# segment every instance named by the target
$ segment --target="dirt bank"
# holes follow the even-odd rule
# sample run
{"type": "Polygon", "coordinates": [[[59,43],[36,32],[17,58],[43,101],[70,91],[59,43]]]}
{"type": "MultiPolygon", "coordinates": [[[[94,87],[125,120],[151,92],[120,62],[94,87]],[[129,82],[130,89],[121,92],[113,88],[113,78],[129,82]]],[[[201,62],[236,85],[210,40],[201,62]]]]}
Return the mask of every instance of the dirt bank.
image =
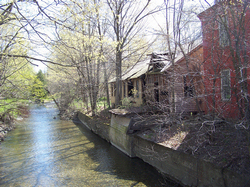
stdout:
{"type": "MultiPolygon", "coordinates": [[[[227,168],[240,174],[245,174],[250,176],[250,159],[247,141],[247,130],[240,126],[235,123],[226,122],[226,121],[218,119],[216,120],[209,120],[209,119],[202,121],[196,119],[192,119],[177,121],[166,122],[165,117],[158,116],[156,121],[154,121],[154,125],[137,132],[138,135],[144,138],[157,143],[163,146],[189,154],[204,160],[212,163],[222,168],[227,168]],[[164,121],[166,123],[159,123],[164,121]]],[[[147,121],[151,121],[148,118],[147,121]]]]}
{"type": "Polygon", "coordinates": [[[1,122],[0,123],[0,144],[2,140],[3,142],[4,140],[4,139],[8,132],[12,130],[14,127],[14,125],[12,124],[5,124],[1,122]]]}
{"type": "MultiPolygon", "coordinates": [[[[176,117],[171,119],[168,116],[159,114],[152,114],[150,115],[146,113],[139,115],[138,113],[133,115],[133,124],[130,128],[131,134],[135,134],[143,138],[154,142],[166,147],[192,155],[198,158],[212,163],[222,168],[226,168],[241,174],[250,175],[250,158],[248,146],[248,129],[239,123],[217,118],[213,119],[210,115],[204,115],[202,120],[199,116],[191,116],[181,119],[176,117]]],[[[98,117],[103,118],[108,115],[105,112],[98,117]]],[[[103,119],[99,120],[103,122],[103,119]]]]}
{"type": "Polygon", "coordinates": [[[9,131],[13,130],[15,127],[15,122],[18,120],[22,120],[24,118],[28,117],[29,113],[29,107],[27,106],[18,106],[17,110],[19,114],[19,116],[15,118],[11,115],[10,114],[6,115],[5,116],[5,117],[1,119],[3,121],[0,121],[0,145],[3,140],[4,142],[4,139],[7,135],[9,131]]]}

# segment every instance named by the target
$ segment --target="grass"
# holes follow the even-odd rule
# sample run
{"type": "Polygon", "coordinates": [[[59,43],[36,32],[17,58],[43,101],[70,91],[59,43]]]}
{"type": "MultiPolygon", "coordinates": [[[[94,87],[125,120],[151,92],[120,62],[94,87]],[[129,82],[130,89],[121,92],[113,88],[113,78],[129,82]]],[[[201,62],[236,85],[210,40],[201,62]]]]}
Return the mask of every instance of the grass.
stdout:
{"type": "MultiPolygon", "coordinates": [[[[83,112],[87,112],[86,103],[85,103],[81,100],[74,100],[71,104],[70,106],[76,110],[82,111],[83,112]]],[[[107,108],[108,108],[108,106],[107,102],[103,100],[100,100],[97,102],[96,111],[99,112],[107,108]]],[[[90,110],[90,105],[91,107],[90,102],[88,105],[89,109],[87,110],[90,110]]]]}

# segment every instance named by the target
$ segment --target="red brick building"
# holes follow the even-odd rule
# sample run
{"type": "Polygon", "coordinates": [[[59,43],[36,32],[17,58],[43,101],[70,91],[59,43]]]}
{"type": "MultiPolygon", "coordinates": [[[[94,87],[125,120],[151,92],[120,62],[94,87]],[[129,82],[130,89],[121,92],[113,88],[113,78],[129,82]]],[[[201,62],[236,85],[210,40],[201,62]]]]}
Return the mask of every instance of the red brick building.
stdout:
{"type": "Polygon", "coordinates": [[[227,118],[238,118],[247,117],[249,109],[250,87],[250,64],[249,66],[250,57],[250,5],[249,1],[246,0],[242,1],[220,1],[213,6],[198,15],[198,16],[202,23],[203,39],[204,76],[206,106],[204,111],[207,113],[211,113],[227,118]]]}

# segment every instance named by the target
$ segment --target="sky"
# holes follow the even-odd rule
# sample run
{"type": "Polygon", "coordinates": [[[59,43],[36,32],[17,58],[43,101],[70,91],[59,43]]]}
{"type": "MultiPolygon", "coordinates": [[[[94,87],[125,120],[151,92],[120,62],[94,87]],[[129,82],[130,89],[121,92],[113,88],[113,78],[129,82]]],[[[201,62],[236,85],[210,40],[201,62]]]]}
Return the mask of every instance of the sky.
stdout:
{"type": "MultiPolygon", "coordinates": [[[[48,26],[48,21],[46,20],[46,16],[42,16],[39,12],[38,8],[35,6],[31,6],[30,3],[26,3],[26,6],[24,6],[21,1],[24,15],[28,17],[32,17],[36,16],[38,22],[34,24],[35,28],[39,31],[39,35],[33,31],[31,27],[28,27],[28,30],[31,30],[30,34],[28,37],[32,39],[31,45],[32,49],[30,55],[34,56],[38,58],[46,59],[50,55],[50,51],[41,44],[45,41],[49,43],[53,42],[54,32],[52,28],[48,26]]],[[[165,11],[152,15],[147,19],[148,29],[148,37],[156,31],[160,30],[164,30],[165,26],[165,11]]],[[[207,4],[204,0],[185,0],[186,7],[191,7],[199,4],[201,5],[199,10],[195,10],[198,12],[204,10],[208,6],[208,3],[213,4],[214,0],[207,0],[207,4]]],[[[40,0],[38,1],[42,6],[46,7],[46,12],[53,14],[58,14],[60,6],[50,6],[50,3],[54,3],[54,0],[40,0]]],[[[36,67],[34,66],[35,71],[39,71],[40,68],[43,72],[47,69],[46,65],[45,65],[40,62],[33,62],[39,66],[36,67]]],[[[159,6],[163,4],[165,0],[152,0],[152,6],[159,6]]],[[[0,0],[0,4],[12,1],[13,0],[0,0]]],[[[197,17],[197,23],[199,26],[199,21],[197,17]]],[[[174,1],[169,1],[172,2],[174,1]]]]}

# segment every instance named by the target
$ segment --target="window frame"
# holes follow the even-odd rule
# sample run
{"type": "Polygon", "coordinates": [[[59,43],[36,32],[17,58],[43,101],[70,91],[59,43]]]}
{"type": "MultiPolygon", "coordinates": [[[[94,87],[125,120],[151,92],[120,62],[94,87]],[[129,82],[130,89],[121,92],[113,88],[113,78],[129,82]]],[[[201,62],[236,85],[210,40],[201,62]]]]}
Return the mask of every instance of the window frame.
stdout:
{"type": "Polygon", "coordinates": [[[230,101],[231,99],[231,74],[230,69],[225,69],[221,71],[221,100],[224,101],[230,101]],[[225,72],[228,72],[227,76],[226,74],[227,80],[223,80],[223,78],[226,76],[222,74],[225,72]],[[227,89],[226,91],[225,87],[229,87],[228,91],[227,89]],[[228,95],[227,96],[225,92],[227,92],[228,95]],[[225,85],[225,82],[229,82],[227,83],[225,85]]]}
{"type": "Polygon", "coordinates": [[[219,24],[219,43],[221,47],[224,47],[229,46],[229,40],[227,30],[229,25],[227,16],[224,16],[220,19],[219,24]]]}
{"type": "Polygon", "coordinates": [[[194,92],[193,79],[190,79],[192,80],[188,83],[190,84],[187,84],[187,75],[184,75],[183,78],[183,94],[185,98],[193,98],[194,96],[194,92]]]}
{"type": "Polygon", "coordinates": [[[111,90],[110,90],[112,98],[114,95],[114,86],[112,82],[110,85],[111,90]]]}

